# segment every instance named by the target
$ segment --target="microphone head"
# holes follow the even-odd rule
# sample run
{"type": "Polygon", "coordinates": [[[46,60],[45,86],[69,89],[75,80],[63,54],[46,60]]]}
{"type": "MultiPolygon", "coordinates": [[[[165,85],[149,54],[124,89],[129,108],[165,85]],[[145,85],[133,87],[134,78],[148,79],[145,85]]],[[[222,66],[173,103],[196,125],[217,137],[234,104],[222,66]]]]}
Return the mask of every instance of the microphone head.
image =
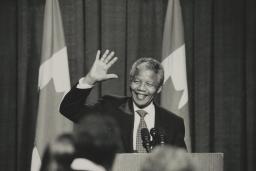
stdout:
{"type": "Polygon", "coordinates": [[[153,138],[158,136],[159,132],[157,128],[152,128],[150,131],[150,133],[153,138]]]}
{"type": "Polygon", "coordinates": [[[150,134],[152,137],[152,146],[154,147],[159,144],[159,137],[158,139],[159,135],[159,132],[157,128],[153,128],[150,130],[150,134]]]}
{"type": "Polygon", "coordinates": [[[164,130],[160,129],[162,130],[159,130],[159,143],[160,145],[164,145],[165,143],[165,137],[166,139],[164,130]]]}
{"type": "Polygon", "coordinates": [[[141,131],[141,137],[143,141],[150,141],[150,137],[149,130],[146,128],[142,128],[141,131]]]}

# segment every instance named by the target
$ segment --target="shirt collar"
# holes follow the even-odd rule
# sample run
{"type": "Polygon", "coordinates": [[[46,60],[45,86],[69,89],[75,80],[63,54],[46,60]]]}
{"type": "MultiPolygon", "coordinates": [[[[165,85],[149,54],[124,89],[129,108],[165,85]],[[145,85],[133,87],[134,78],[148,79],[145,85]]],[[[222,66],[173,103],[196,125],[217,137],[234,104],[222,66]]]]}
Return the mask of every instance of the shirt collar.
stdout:
{"type": "Polygon", "coordinates": [[[149,115],[153,110],[154,112],[154,107],[155,109],[153,102],[152,102],[147,106],[143,108],[138,108],[140,107],[136,106],[137,105],[133,102],[134,113],[135,112],[138,110],[143,110],[147,112],[149,115]]]}

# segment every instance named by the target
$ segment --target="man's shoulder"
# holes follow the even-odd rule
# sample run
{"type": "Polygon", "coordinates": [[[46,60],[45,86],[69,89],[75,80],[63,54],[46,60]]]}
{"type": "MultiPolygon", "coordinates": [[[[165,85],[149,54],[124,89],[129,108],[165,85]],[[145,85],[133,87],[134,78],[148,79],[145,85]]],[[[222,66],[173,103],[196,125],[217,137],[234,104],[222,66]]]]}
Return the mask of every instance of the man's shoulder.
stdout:
{"type": "Polygon", "coordinates": [[[154,105],[156,106],[156,111],[160,113],[157,113],[157,115],[161,115],[166,118],[173,119],[171,120],[176,120],[183,121],[183,118],[166,109],[158,105],[154,105]]]}

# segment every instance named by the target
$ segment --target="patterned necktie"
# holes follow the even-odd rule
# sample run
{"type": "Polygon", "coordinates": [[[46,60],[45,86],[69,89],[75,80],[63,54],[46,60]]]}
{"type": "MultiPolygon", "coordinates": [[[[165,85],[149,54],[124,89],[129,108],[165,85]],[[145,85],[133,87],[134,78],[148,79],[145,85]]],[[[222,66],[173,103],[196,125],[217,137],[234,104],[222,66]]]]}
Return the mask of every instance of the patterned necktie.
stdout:
{"type": "Polygon", "coordinates": [[[142,153],[146,153],[146,149],[143,147],[141,135],[141,129],[143,128],[147,128],[146,122],[145,122],[144,118],[147,114],[147,112],[143,110],[137,110],[136,112],[139,114],[140,118],[139,126],[138,126],[136,138],[136,148],[137,152],[142,153]]]}

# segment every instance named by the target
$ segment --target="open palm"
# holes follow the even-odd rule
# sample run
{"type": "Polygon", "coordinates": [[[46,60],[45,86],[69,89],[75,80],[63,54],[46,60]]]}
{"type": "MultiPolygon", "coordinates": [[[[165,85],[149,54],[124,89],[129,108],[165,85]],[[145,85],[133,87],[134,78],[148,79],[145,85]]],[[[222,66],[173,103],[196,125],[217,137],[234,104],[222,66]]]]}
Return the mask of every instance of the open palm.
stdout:
{"type": "Polygon", "coordinates": [[[114,56],[114,52],[113,51],[111,52],[108,50],[105,51],[101,58],[100,57],[100,52],[98,49],[96,56],[96,58],[92,67],[89,73],[90,77],[96,82],[101,81],[119,77],[115,74],[108,74],[108,71],[111,66],[116,62],[118,58],[116,57],[112,57],[114,56]]]}

